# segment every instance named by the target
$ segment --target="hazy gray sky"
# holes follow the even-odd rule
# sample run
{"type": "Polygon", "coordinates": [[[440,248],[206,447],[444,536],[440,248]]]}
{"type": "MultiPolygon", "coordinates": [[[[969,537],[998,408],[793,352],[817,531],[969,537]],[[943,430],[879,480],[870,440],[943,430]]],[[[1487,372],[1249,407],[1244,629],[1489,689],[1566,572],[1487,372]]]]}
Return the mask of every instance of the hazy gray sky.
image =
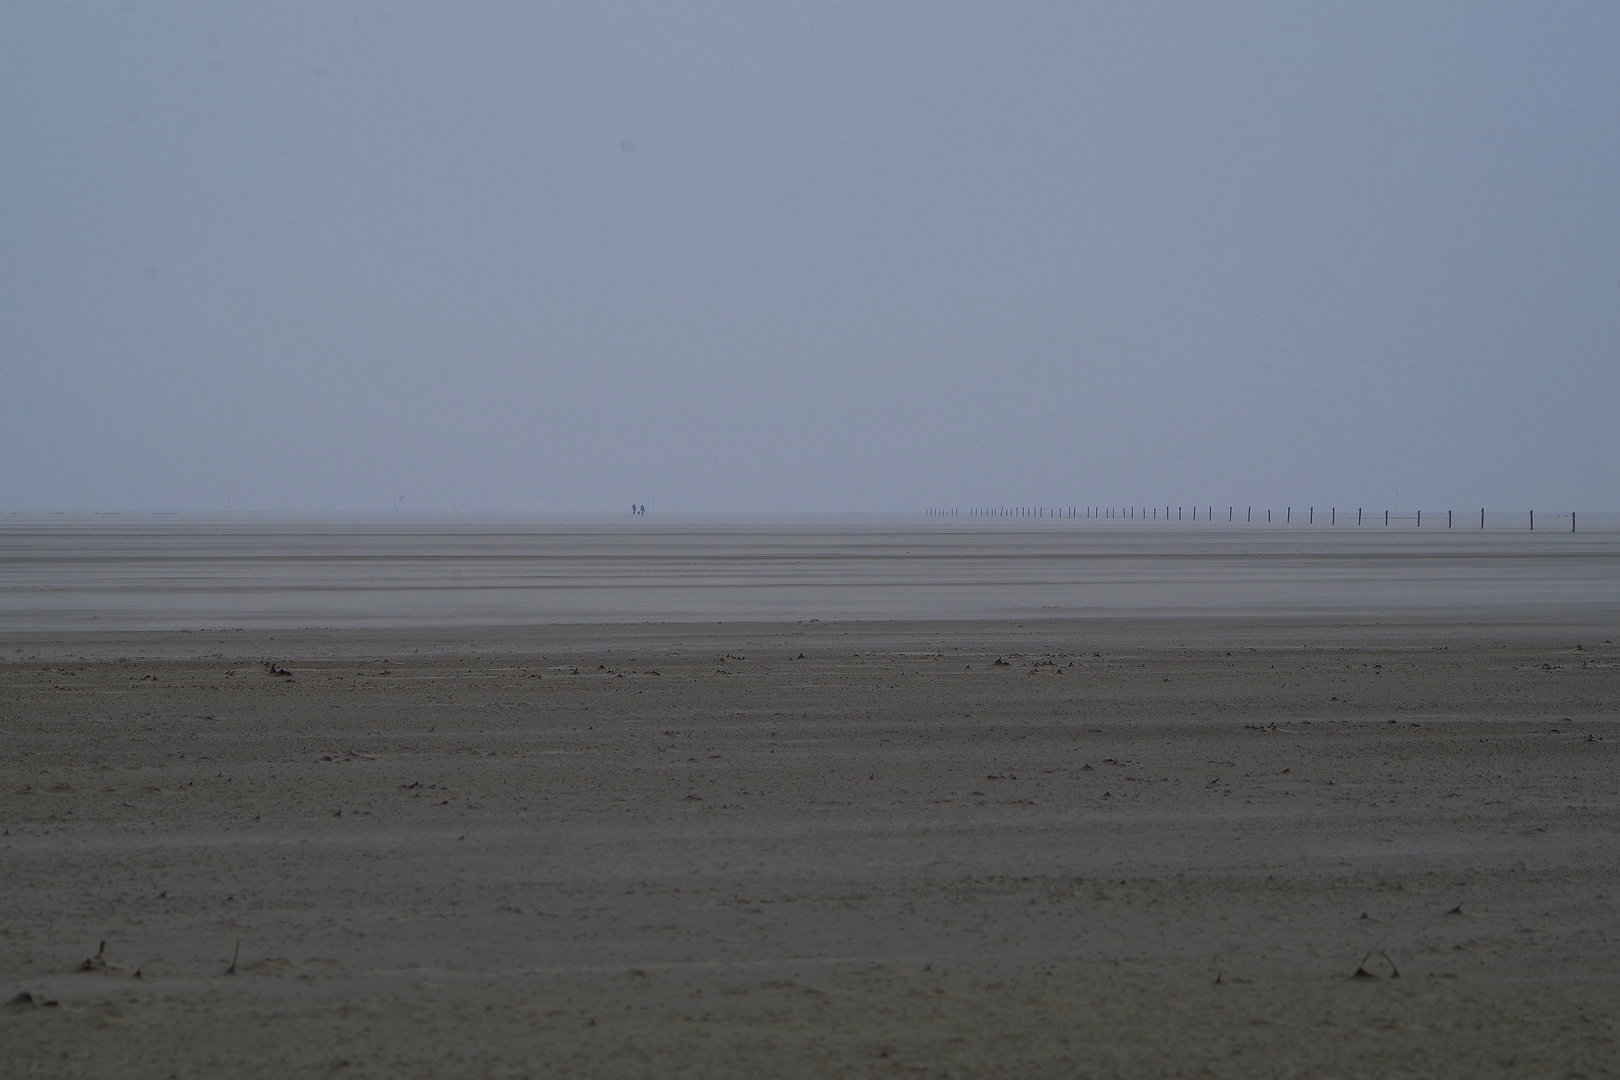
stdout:
{"type": "Polygon", "coordinates": [[[659,510],[898,509],[1012,503],[1291,503],[1620,509],[1620,5],[1613,3],[684,3],[215,3],[15,1],[0,11],[0,510],[294,510],[615,508],[656,499],[659,510]]]}

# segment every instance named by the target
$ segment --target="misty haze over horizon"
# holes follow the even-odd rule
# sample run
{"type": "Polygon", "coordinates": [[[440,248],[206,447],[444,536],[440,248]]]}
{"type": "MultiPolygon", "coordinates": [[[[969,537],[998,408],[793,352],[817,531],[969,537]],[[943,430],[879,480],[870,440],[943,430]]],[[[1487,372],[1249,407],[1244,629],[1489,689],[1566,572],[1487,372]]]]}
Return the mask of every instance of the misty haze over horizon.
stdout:
{"type": "Polygon", "coordinates": [[[1620,510],[1620,257],[1620,9],[1611,4],[1035,4],[593,5],[279,4],[236,9],[160,0],[10,5],[0,16],[5,155],[0,161],[0,512],[619,512],[635,501],[668,512],[895,511],[938,507],[1181,504],[1620,510]]]}

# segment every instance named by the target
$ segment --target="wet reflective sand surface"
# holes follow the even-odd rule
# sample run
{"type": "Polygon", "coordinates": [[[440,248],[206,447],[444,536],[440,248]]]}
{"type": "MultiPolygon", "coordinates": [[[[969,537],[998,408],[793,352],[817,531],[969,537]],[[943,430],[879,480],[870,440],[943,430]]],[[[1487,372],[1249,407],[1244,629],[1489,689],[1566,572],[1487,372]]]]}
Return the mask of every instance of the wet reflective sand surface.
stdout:
{"type": "Polygon", "coordinates": [[[18,518],[0,522],[0,629],[337,627],[733,620],[1207,616],[1510,618],[1612,612],[1620,603],[1620,528],[1595,517],[1577,535],[1492,521],[1491,529],[1329,526],[892,518],[875,516],[736,518],[495,518],[467,523],[437,518],[18,518]]]}

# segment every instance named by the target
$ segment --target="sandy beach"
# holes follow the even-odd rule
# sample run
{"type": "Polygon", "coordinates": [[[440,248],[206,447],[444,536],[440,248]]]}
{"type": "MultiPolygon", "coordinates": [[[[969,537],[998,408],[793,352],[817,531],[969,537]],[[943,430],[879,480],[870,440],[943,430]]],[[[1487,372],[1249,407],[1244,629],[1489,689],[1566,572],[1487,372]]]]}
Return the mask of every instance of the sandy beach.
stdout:
{"type": "Polygon", "coordinates": [[[117,521],[13,518],[0,533],[0,996],[0,1077],[437,1076],[1599,1077],[1620,1073],[1620,532],[1542,533],[936,524],[910,519],[595,520],[462,523],[344,519],[117,521]]]}

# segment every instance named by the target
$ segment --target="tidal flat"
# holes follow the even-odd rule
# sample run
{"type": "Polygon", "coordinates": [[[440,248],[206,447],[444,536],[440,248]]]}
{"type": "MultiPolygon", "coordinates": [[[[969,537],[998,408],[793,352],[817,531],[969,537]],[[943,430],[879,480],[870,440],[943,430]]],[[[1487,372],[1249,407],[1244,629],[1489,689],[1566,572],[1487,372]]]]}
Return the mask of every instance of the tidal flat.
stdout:
{"type": "Polygon", "coordinates": [[[0,1076],[367,1076],[1602,1076],[1620,1063],[1620,605],[1620,536],[1419,539],[1231,530],[1127,538],[1124,531],[728,523],[719,538],[631,531],[643,521],[513,531],[321,522],[96,527],[31,521],[0,537],[0,997],[0,1076]],[[622,616],[640,590],[648,618],[622,616]]]}

